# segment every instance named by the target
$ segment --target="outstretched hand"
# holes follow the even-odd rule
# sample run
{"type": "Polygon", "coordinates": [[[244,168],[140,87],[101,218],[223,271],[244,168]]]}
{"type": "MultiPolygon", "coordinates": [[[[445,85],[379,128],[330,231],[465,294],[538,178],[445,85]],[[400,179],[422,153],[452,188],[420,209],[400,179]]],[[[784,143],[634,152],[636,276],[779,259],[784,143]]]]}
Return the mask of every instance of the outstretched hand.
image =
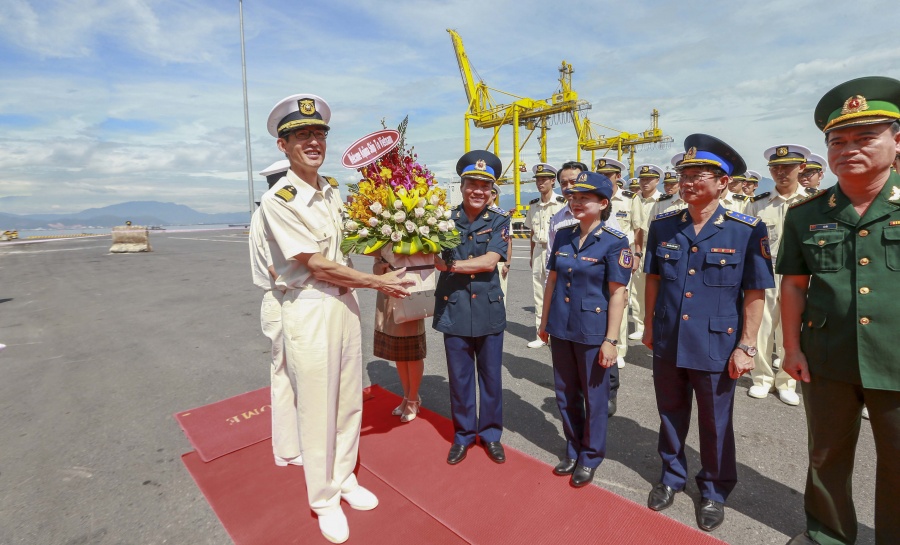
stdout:
{"type": "Polygon", "coordinates": [[[404,267],[397,270],[388,272],[378,277],[380,284],[377,289],[388,296],[396,298],[403,298],[409,295],[409,291],[404,287],[416,284],[413,279],[407,279],[403,278],[406,268],[404,267]]]}

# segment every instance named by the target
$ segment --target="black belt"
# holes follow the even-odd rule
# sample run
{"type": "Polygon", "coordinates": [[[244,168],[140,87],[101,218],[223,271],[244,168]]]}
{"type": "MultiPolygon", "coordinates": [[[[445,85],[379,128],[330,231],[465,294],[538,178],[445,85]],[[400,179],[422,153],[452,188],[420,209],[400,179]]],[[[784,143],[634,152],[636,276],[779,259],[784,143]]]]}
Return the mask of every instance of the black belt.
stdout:
{"type": "MultiPolygon", "coordinates": [[[[406,267],[406,271],[413,271],[422,270],[435,269],[434,265],[421,265],[415,266],[406,267]]],[[[394,267],[388,263],[389,268],[394,271],[399,270],[399,268],[394,267]]]]}

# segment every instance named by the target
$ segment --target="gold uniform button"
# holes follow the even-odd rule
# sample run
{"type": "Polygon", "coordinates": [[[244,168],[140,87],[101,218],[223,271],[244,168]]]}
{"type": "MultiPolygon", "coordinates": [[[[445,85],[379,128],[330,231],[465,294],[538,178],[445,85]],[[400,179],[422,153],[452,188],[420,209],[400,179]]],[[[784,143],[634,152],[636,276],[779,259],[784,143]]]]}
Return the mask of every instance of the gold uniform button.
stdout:
{"type": "Polygon", "coordinates": [[[864,257],[859,260],[859,264],[864,266],[868,264],[869,264],[869,259],[864,257]]]}
{"type": "Polygon", "coordinates": [[[571,300],[570,299],[569,297],[565,297],[564,301],[567,303],[571,300]]]}
{"type": "Polygon", "coordinates": [[[867,236],[869,233],[869,231],[865,229],[864,229],[859,232],[859,234],[862,238],[863,237],[867,236]]]}
{"type": "Polygon", "coordinates": [[[808,321],[808,324],[807,322],[808,327],[812,327],[813,326],[813,322],[812,321],[808,321]]]}
{"type": "Polygon", "coordinates": [[[471,298],[473,299],[477,298],[477,294],[472,294],[471,298]]]}
{"type": "Polygon", "coordinates": [[[669,254],[665,254],[664,257],[666,259],[667,259],[671,256],[669,254]]]}
{"type": "Polygon", "coordinates": [[[734,329],[729,327],[727,330],[728,335],[729,334],[732,334],[734,331],[734,329]]]}
{"type": "Polygon", "coordinates": [[[574,253],[573,258],[577,259],[578,255],[576,253],[575,255],[574,253]]]}
{"type": "Polygon", "coordinates": [[[859,293],[863,294],[867,294],[870,293],[870,289],[867,287],[862,287],[859,289],[859,293]]]}
{"type": "Polygon", "coordinates": [[[686,320],[685,321],[689,319],[689,315],[685,314],[682,316],[682,320],[686,320]]]}
{"type": "Polygon", "coordinates": [[[685,295],[685,297],[690,298],[693,296],[692,292],[686,292],[685,295]]]}
{"type": "Polygon", "coordinates": [[[567,272],[572,272],[572,268],[569,268],[568,267],[567,272]]]}
{"type": "Polygon", "coordinates": [[[566,287],[570,287],[571,285],[570,281],[569,283],[568,281],[566,284],[566,287]]]}
{"type": "Polygon", "coordinates": [[[598,313],[602,312],[601,311],[601,308],[600,307],[596,307],[595,311],[598,313]]]}
{"type": "Polygon", "coordinates": [[[870,319],[867,317],[862,317],[861,319],[860,317],[859,323],[863,325],[866,325],[870,323],[870,319]]]}
{"type": "Polygon", "coordinates": [[[444,296],[443,299],[443,300],[447,301],[448,300],[448,296],[444,296]]]}
{"type": "Polygon", "coordinates": [[[696,273],[695,269],[690,269],[688,272],[689,275],[694,275],[696,273]]]}
{"type": "Polygon", "coordinates": [[[468,254],[468,259],[472,259],[473,257],[474,256],[470,254],[469,256],[468,254]]]}
{"type": "Polygon", "coordinates": [[[726,264],[726,260],[725,259],[721,259],[720,262],[721,266],[722,265],[726,264]]]}
{"type": "Polygon", "coordinates": [[[820,239],[817,243],[819,246],[823,246],[825,245],[825,241],[820,239]]]}
{"type": "Polygon", "coordinates": [[[691,251],[694,253],[696,253],[698,251],[698,247],[694,246],[696,247],[692,247],[691,251]]]}
{"type": "Polygon", "coordinates": [[[470,277],[471,279],[475,279],[475,274],[471,274],[470,277]]]}
{"type": "Polygon", "coordinates": [[[470,234],[468,237],[469,240],[472,240],[473,238],[472,234],[471,236],[470,234]]]}

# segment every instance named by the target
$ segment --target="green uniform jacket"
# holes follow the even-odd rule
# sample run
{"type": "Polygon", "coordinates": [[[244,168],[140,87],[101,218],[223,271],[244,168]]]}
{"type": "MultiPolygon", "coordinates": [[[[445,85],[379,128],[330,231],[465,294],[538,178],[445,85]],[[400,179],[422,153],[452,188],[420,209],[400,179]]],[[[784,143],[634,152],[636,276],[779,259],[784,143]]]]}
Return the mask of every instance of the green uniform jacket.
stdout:
{"type": "Polygon", "coordinates": [[[807,359],[811,374],[881,390],[900,391],[900,360],[895,339],[900,332],[900,198],[900,175],[892,173],[884,187],[861,218],[837,185],[791,207],[786,215],[783,235],[776,265],[776,273],[784,275],[811,275],[801,333],[801,347],[807,359]]]}

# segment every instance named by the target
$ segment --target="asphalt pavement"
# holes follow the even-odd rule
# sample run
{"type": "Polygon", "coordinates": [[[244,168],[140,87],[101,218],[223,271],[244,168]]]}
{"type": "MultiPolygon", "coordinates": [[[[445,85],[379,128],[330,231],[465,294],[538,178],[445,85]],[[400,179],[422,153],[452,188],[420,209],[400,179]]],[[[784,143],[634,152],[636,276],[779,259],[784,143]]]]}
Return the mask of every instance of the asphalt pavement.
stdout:
{"type": "MultiPolygon", "coordinates": [[[[231,541],[179,458],[191,448],[172,414],[268,385],[268,342],[258,327],[261,290],[251,285],[246,234],[241,229],[187,233],[151,233],[152,254],[109,254],[109,237],[0,246],[0,342],[7,345],[0,358],[0,544],[106,545],[111,544],[223,544],[231,541]]],[[[803,407],[788,407],[772,395],[760,401],[748,397],[749,378],[739,380],[734,411],[740,480],[726,507],[726,522],[713,535],[733,545],[782,544],[804,529],[803,495],[807,465],[806,422],[803,407]]],[[[515,240],[508,297],[508,320],[503,367],[505,443],[551,465],[565,452],[548,348],[528,349],[526,343],[536,337],[527,240],[515,240]]],[[[596,473],[594,484],[643,505],[662,467],[656,451],[658,423],[648,349],[632,341],[622,372],[618,414],[609,421],[608,456],[596,473]]],[[[864,420],[853,483],[862,544],[873,543],[875,452],[870,426],[864,420]]],[[[442,337],[427,324],[429,350],[421,392],[424,406],[449,418],[449,395],[442,337]]],[[[392,363],[371,357],[375,293],[361,289],[364,382],[402,392],[392,363]]],[[[698,490],[692,479],[666,515],[693,527],[698,490]]],[[[688,442],[687,457],[691,473],[700,469],[695,417],[688,442]]],[[[354,265],[370,271],[371,259],[355,256],[354,265]]]]}

